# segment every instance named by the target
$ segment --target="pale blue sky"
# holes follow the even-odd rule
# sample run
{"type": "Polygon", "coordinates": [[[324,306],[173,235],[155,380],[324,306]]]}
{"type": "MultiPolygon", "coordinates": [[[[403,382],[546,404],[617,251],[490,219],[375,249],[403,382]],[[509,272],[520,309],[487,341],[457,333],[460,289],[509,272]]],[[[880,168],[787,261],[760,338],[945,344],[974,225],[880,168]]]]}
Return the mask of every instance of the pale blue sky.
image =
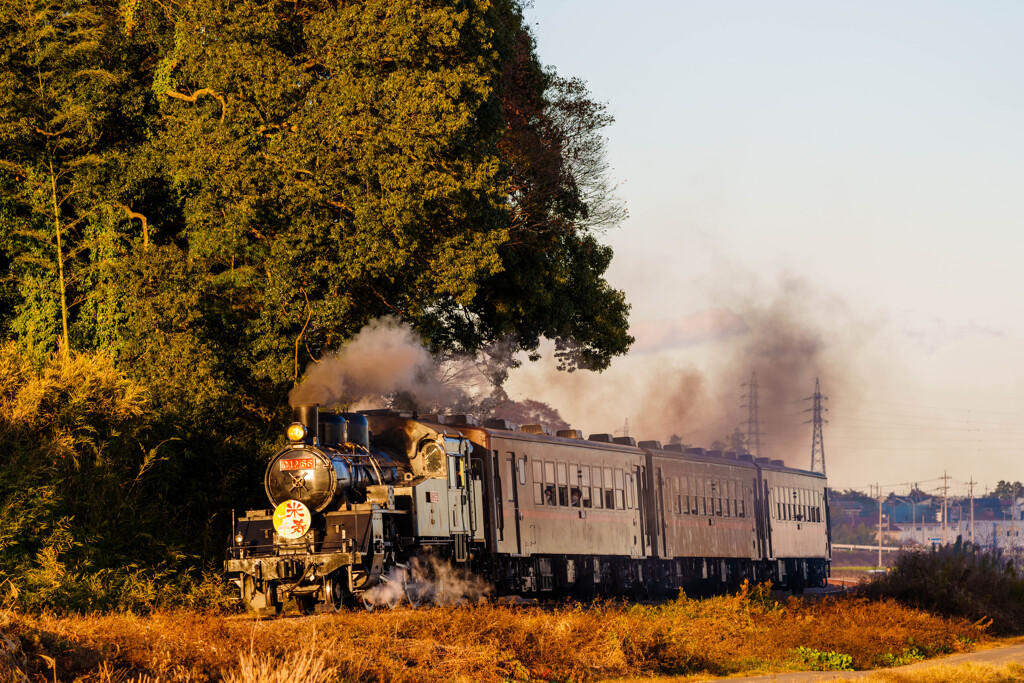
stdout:
{"type": "MultiPolygon", "coordinates": [[[[721,308],[747,316],[780,300],[780,277],[802,280],[795,302],[799,322],[820,333],[826,347],[800,386],[834,367],[832,421],[826,434],[826,454],[834,486],[925,480],[946,468],[959,480],[1024,479],[1024,270],[1020,263],[1024,248],[1024,3],[1014,2],[606,1],[537,0],[528,12],[542,59],[564,75],[581,77],[617,118],[608,132],[608,155],[631,215],[624,227],[605,236],[617,254],[608,278],[630,296],[634,324],[669,323],[721,308]]],[[[691,368],[706,376],[728,426],[746,417],[725,365],[734,364],[752,339],[727,335],[657,353],[635,353],[596,379],[551,380],[545,367],[529,367],[513,380],[512,388],[556,404],[585,431],[607,431],[626,417],[652,430],[704,438],[695,427],[633,415],[640,400],[623,389],[606,398],[597,387],[622,380],[642,394],[651,391],[637,376],[659,382],[668,368],[691,368]],[[593,394],[603,408],[589,410],[579,393],[593,394]]],[[[772,453],[802,467],[809,463],[809,454],[772,453]]],[[[767,432],[799,429],[799,405],[789,426],[766,425],[767,432]]]]}

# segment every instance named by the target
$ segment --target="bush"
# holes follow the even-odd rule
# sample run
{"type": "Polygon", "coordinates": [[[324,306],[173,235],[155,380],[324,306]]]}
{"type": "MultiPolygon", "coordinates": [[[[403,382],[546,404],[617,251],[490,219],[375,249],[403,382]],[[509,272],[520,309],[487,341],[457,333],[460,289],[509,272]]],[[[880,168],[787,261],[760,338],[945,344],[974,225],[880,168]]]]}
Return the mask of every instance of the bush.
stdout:
{"type": "Polygon", "coordinates": [[[929,551],[903,551],[897,558],[891,571],[872,580],[865,589],[867,595],[874,598],[892,598],[904,604],[953,617],[962,617],[983,623],[990,623],[995,632],[1005,634],[1024,634],[1024,582],[1013,560],[1002,555],[959,540],[955,544],[929,551]]]}
{"type": "Polygon", "coordinates": [[[0,347],[0,511],[0,582],[19,607],[31,609],[54,608],[78,611],[122,609],[146,610],[158,605],[218,605],[224,602],[223,580],[203,573],[200,558],[183,552],[177,540],[188,533],[167,522],[176,518],[163,493],[168,482],[161,475],[164,444],[154,442],[145,390],[116,369],[103,354],[75,354],[67,358],[56,356],[37,367],[12,344],[0,347]]]}

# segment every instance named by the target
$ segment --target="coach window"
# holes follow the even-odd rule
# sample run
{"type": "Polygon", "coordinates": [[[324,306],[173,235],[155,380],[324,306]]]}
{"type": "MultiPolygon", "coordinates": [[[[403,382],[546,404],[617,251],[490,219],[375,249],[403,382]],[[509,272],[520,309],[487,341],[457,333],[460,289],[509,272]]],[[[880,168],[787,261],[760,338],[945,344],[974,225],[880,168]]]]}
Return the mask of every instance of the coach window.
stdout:
{"type": "Polygon", "coordinates": [[[594,466],[592,470],[592,485],[593,489],[592,496],[593,504],[596,509],[600,509],[603,508],[603,500],[604,500],[602,488],[602,471],[601,467],[594,466]]]}
{"type": "Polygon", "coordinates": [[[532,463],[533,478],[534,484],[534,496],[535,504],[540,505],[544,504],[544,492],[543,469],[543,462],[535,459],[532,463]]]}
{"type": "Polygon", "coordinates": [[[604,467],[604,483],[605,509],[615,509],[615,505],[613,477],[613,471],[611,467],[604,467]]]}
{"type": "Polygon", "coordinates": [[[508,466],[507,471],[509,485],[508,486],[508,501],[513,503],[515,499],[514,497],[515,467],[514,462],[515,458],[515,454],[511,452],[507,455],[511,456],[506,461],[508,466]]]}
{"type": "Polygon", "coordinates": [[[673,477],[671,481],[672,483],[672,496],[675,514],[683,514],[683,506],[682,508],[683,496],[682,490],[683,482],[677,477],[673,477]]]}
{"type": "Polygon", "coordinates": [[[724,481],[725,491],[725,498],[723,506],[724,516],[726,517],[730,517],[734,516],[734,511],[735,511],[733,498],[734,494],[733,482],[729,480],[724,481]]]}
{"type": "Polygon", "coordinates": [[[567,466],[565,463],[557,463],[557,473],[558,479],[557,483],[558,499],[558,504],[561,506],[569,506],[567,466]]]}
{"type": "Polygon", "coordinates": [[[556,506],[557,503],[555,487],[555,463],[548,461],[544,461],[544,481],[545,485],[544,492],[544,501],[547,506],[556,506]]]}
{"type": "Polygon", "coordinates": [[[715,516],[723,516],[723,501],[725,493],[724,488],[724,483],[719,479],[715,484],[715,491],[716,495],[715,504],[715,516]]]}
{"type": "Polygon", "coordinates": [[[614,505],[616,509],[624,509],[624,481],[623,470],[615,467],[614,474],[614,505]]]}
{"type": "Polygon", "coordinates": [[[591,498],[590,466],[580,466],[579,471],[579,481],[581,489],[581,493],[582,507],[588,508],[592,507],[591,498]]]}
{"type": "Polygon", "coordinates": [[[774,500],[774,504],[773,508],[775,511],[775,518],[782,521],[782,504],[780,500],[780,492],[778,487],[772,488],[772,496],[774,500]]]}

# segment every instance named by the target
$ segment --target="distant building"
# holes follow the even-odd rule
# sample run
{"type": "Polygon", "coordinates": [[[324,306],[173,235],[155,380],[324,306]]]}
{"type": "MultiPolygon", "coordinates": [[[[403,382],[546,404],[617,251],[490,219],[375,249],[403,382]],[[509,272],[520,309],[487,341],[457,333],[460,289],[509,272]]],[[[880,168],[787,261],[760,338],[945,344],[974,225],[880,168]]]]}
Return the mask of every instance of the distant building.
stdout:
{"type": "MultiPolygon", "coordinates": [[[[972,541],[982,547],[1005,549],[1011,548],[1024,549],[1024,523],[1017,519],[997,520],[980,520],[976,518],[973,526],[974,538],[971,538],[971,523],[969,519],[947,522],[945,529],[945,541],[952,544],[959,537],[968,542],[972,541]]],[[[927,522],[914,525],[907,524],[901,525],[898,537],[899,544],[910,543],[924,545],[942,544],[943,540],[943,526],[941,522],[927,522]]]]}

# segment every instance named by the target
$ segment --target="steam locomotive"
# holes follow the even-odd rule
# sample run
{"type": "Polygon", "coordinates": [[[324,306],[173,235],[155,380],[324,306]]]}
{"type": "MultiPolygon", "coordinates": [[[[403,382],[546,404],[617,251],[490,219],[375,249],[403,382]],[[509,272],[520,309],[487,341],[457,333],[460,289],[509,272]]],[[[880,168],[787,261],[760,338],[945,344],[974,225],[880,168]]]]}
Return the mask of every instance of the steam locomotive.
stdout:
{"type": "Polygon", "coordinates": [[[289,443],[271,458],[263,481],[272,509],[248,511],[236,519],[224,566],[248,610],[263,615],[279,614],[290,598],[302,613],[336,610],[358,604],[380,586],[389,586],[390,605],[404,597],[415,603],[420,597],[407,569],[425,557],[440,558],[487,580],[497,593],[526,595],[671,594],[684,587],[688,592],[715,592],[738,586],[743,580],[768,581],[796,592],[826,583],[830,568],[831,548],[825,476],[747,454],[689,448],[609,435],[566,430],[551,435],[542,425],[515,425],[502,419],[480,422],[468,415],[422,416],[386,410],[334,413],[300,405],[287,432],[289,443]]]}

